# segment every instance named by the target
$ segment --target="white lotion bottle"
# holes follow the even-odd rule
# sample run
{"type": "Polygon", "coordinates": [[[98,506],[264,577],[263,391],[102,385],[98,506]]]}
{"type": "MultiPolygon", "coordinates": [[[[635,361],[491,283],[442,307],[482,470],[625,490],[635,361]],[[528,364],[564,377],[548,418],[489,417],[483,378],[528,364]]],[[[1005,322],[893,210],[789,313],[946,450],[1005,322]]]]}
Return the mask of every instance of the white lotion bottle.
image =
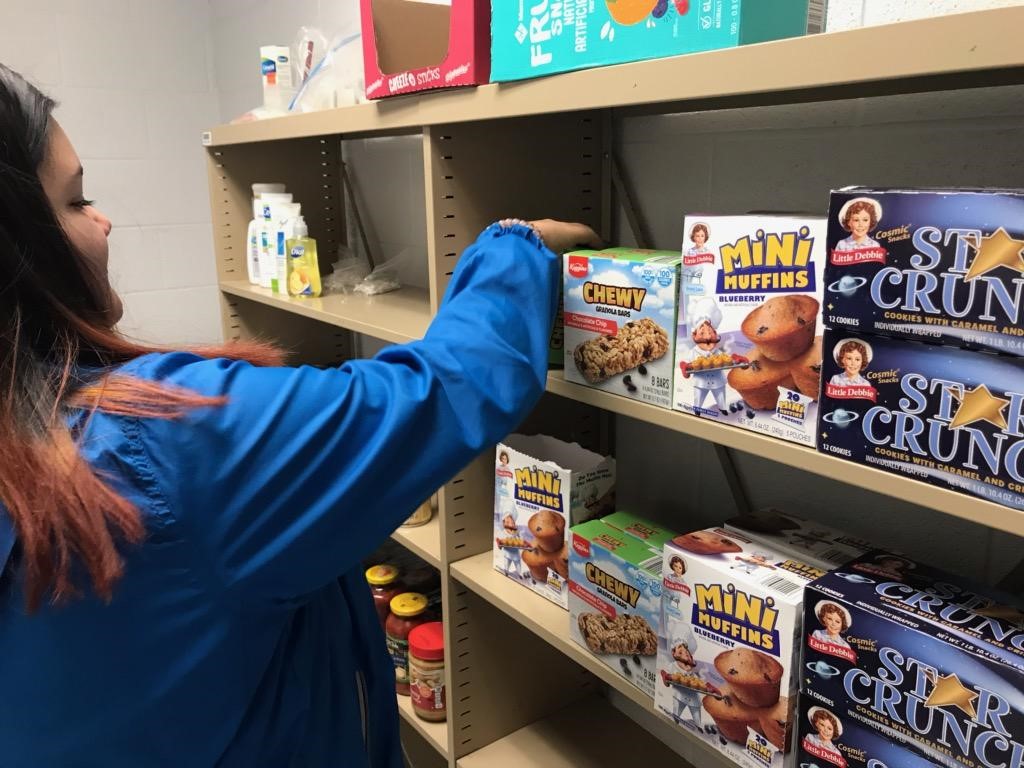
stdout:
{"type": "Polygon", "coordinates": [[[277,206],[275,214],[275,261],[271,287],[274,292],[287,295],[287,241],[294,237],[295,227],[301,216],[301,203],[282,203],[277,206]]]}

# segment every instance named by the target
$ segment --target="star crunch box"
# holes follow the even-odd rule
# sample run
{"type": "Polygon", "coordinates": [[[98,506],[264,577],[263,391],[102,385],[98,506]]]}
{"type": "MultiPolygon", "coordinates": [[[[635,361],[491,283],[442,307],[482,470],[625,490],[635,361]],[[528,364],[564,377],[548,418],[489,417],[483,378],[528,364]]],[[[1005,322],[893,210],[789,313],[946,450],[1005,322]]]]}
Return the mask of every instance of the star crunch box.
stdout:
{"type": "Polygon", "coordinates": [[[825,255],[825,222],[824,218],[755,215],[733,216],[688,215],[685,219],[676,350],[676,369],[673,408],[813,447],[816,441],[816,420],[821,366],[820,303],[825,255]]]}
{"type": "Polygon", "coordinates": [[[663,627],[658,659],[655,701],[657,708],[681,727],[695,733],[739,765],[751,768],[794,768],[793,723],[800,674],[798,669],[804,586],[824,574],[822,570],[778,552],[739,533],[721,528],[712,528],[676,537],[665,545],[663,555],[663,627]]]}
{"type": "Polygon", "coordinates": [[[1024,510],[1024,359],[833,329],[825,331],[819,451],[835,456],[1024,510]]]}
{"type": "MultiPolygon", "coordinates": [[[[587,649],[601,662],[652,698],[654,694],[658,638],[661,621],[661,548],[649,545],[645,540],[625,532],[601,520],[593,520],[573,528],[569,553],[570,584],[569,589],[570,635],[575,642],[587,649]]],[[[635,517],[631,526],[655,530],[655,526],[635,517]]]]}
{"type": "Polygon", "coordinates": [[[1024,355],[1024,190],[952,190],[848,188],[832,193],[828,225],[828,264],[826,270],[825,322],[831,327],[1024,355]]]}
{"type": "Polygon", "coordinates": [[[676,252],[621,248],[600,251],[586,250],[567,253],[563,260],[565,376],[567,380],[667,408],[671,406],[674,336],[680,255],[676,252]]]}
{"type": "MultiPolygon", "coordinates": [[[[800,748],[822,766],[855,764],[844,747],[844,729],[851,725],[903,744],[934,765],[964,767],[1023,765],[1024,745],[1024,613],[1001,595],[979,595],[974,585],[963,586],[958,578],[888,552],[872,551],[859,560],[812,583],[805,592],[804,649],[804,692],[814,705],[832,714],[832,723],[822,717],[805,729],[800,748]]],[[[915,763],[892,760],[889,764],[901,767],[915,763]]]]}
{"type": "Polygon", "coordinates": [[[764,542],[777,551],[799,559],[821,569],[831,570],[861,556],[866,552],[877,547],[869,542],[859,539],[832,527],[793,514],[772,509],[764,509],[727,519],[724,525],[726,529],[739,532],[757,541],[764,542]]]}
{"type": "Polygon", "coordinates": [[[909,739],[901,733],[884,734],[872,729],[863,727],[848,718],[841,720],[836,714],[813,698],[801,692],[797,719],[798,729],[797,753],[799,766],[827,768],[834,765],[843,768],[934,768],[936,764],[924,758],[909,745],[909,739]]]}
{"type": "Polygon", "coordinates": [[[366,98],[374,99],[425,90],[488,83],[490,71],[490,8],[487,0],[360,0],[366,98]]]}
{"type": "Polygon", "coordinates": [[[498,82],[536,77],[572,70],[689,53],[802,35],[822,30],[825,0],[704,0],[531,0],[524,2],[492,1],[492,79],[498,82]]]}
{"type": "Polygon", "coordinates": [[[568,606],[568,557],[570,530],[572,526],[613,511],[615,506],[615,461],[573,444],[542,435],[528,436],[513,434],[496,448],[493,565],[496,570],[564,608],[568,606]]]}

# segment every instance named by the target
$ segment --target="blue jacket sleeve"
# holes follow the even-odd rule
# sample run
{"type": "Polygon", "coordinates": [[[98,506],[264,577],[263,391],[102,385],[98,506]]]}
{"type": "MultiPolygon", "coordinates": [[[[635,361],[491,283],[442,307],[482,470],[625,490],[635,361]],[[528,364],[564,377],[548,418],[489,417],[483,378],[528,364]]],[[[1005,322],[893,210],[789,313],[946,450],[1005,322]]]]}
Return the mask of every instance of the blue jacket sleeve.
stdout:
{"type": "Polygon", "coordinates": [[[338,369],[259,368],[246,364],[176,355],[158,357],[150,376],[206,394],[226,394],[227,406],[200,410],[181,422],[141,421],[143,441],[168,504],[199,543],[223,585],[245,597],[292,601],[330,582],[353,566],[402,522],[412,510],[484,449],[516,427],[544,390],[549,337],[557,295],[559,261],[525,226],[506,230],[492,226],[462,256],[439,312],[422,341],[383,349],[374,359],[349,362],[338,369]]]}

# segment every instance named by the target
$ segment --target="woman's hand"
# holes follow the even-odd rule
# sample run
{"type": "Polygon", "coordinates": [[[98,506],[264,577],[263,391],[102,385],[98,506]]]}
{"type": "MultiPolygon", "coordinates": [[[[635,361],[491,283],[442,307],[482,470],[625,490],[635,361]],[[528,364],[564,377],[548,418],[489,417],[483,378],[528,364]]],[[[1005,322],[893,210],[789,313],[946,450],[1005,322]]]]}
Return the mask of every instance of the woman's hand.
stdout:
{"type": "Polygon", "coordinates": [[[540,235],[549,249],[557,254],[561,254],[578,247],[585,247],[598,249],[602,247],[602,242],[598,235],[589,227],[583,224],[562,222],[549,219],[543,219],[530,222],[540,235]]]}

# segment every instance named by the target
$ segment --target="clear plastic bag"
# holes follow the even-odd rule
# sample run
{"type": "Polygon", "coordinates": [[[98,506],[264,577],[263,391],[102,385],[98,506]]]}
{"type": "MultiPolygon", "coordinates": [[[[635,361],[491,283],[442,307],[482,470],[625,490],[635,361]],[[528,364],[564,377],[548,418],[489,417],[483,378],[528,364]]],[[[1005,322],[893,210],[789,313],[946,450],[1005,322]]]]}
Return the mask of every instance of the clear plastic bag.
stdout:
{"type": "Polygon", "coordinates": [[[338,246],[338,259],[333,265],[333,272],[323,279],[323,288],[325,293],[340,294],[348,294],[353,292],[356,288],[368,275],[370,271],[368,266],[364,260],[357,257],[353,251],[346,246],[338,246]]]}
{"type": "Polygon", "coordinates": [[[309,112],[366,102],[365,95],[361,32],[355,31],[335,37],[327,47],[326,52],[312,68],[290,105],[291,112],[309,112]]]}
{"type": "Polygon", "coordinates": [[[361,282],[353,288],[356,292],[366,295],[374,295],[386,293],[399,289],[401,285],[399,278],[399,266],[403,257],[399,256],[389,260],[378,266],[361,282]]]}

